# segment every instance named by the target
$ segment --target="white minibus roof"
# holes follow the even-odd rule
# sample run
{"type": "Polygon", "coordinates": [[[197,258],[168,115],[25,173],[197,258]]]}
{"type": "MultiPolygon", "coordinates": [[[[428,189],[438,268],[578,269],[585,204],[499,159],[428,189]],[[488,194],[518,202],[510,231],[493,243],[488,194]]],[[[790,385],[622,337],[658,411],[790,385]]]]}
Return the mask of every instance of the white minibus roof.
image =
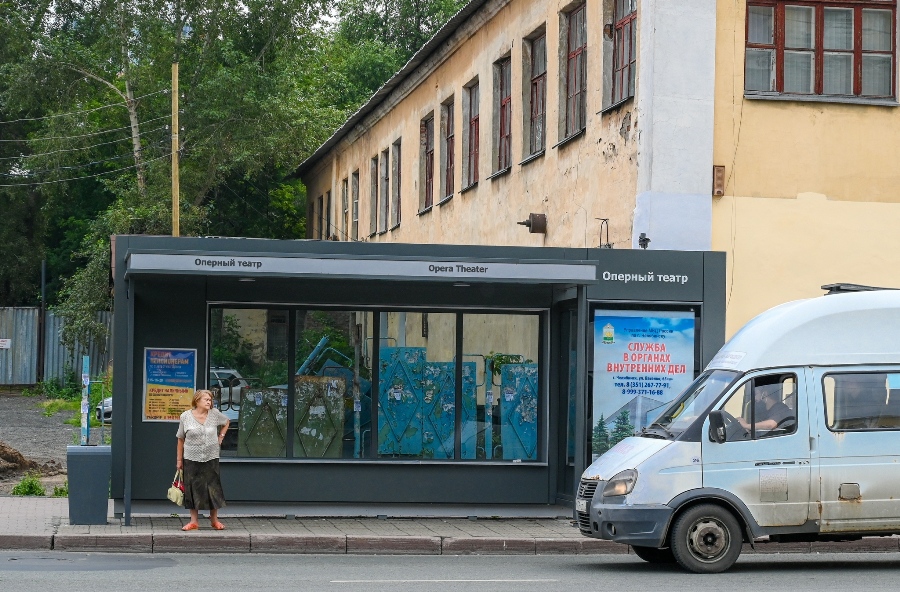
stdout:
{"type": "Polygon", "coordinates": [[[830,365],[900,363],[900,291],[882,290],[877,291],[837,294],[790,302],[773,308],[752,319],[722,347],[706,368],[746,371],[759,368],[830,365]]]}

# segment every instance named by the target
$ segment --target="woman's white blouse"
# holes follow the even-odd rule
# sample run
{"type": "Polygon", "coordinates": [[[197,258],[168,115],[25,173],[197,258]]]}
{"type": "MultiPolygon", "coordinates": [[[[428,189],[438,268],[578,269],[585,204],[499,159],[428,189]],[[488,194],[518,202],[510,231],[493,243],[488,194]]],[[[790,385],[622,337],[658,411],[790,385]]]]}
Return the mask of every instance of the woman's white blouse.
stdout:
{"type": "Polygon", "coordinates": [[[179,427],[176,435],[177,439],[184,439],[184,458],[196,462],[204,462],[214,459],[219,458],[220,450],[218,439],[218,434],[220,427],[228,423],[228,418],[217,409],[211,408],[209,412],[205,423],[201,423],[193,416],[192,411],[188,410],[181,414],[179,427]]]}

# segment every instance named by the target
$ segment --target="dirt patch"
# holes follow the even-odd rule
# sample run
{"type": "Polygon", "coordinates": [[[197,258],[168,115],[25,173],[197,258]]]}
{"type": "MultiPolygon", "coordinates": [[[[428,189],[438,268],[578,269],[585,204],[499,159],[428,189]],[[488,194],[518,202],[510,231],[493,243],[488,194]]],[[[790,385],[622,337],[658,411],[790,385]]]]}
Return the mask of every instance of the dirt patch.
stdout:
{"type": "Polygon", "coordinates": [[[66,462],[67,446],[71,444],[79,429],[63,423],[72,413],[63,412],[47,417],[40,406],[42,399],[38,397],[25,397],[18,393],[0,394],[0,495],[9,495],[11,490],[27,472],[38,472],[45,487],[51,493],[54,485],[59,485],[66,480],[66,462]]]}

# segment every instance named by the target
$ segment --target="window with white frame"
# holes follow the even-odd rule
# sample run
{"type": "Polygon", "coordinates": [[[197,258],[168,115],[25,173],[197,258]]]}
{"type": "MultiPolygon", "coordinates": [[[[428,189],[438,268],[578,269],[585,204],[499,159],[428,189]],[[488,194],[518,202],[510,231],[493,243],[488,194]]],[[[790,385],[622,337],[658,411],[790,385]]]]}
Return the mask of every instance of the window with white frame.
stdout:
{"type": "Polygon", "coordinates": [[[891,98],[895,96],[895,27],[896,0],[820,0],[816,2],[778,1],[749,1],[747,8],[745,68],[745,91],[749,94],[769,93],[874,98],[891,98]]]}

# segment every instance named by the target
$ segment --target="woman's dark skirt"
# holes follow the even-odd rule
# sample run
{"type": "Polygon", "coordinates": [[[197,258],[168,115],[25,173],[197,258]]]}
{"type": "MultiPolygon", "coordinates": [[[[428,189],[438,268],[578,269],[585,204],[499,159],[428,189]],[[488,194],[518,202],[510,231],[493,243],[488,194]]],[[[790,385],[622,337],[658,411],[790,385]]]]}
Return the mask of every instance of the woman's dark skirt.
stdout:
{"type": "Polygon", "coordinates": [[[220,479],[219,466],[219,459],[214,459],[204,462],[196,462],[184,458],[184,509],[205,510],[224,508],[226,504],[220,479]]]}

